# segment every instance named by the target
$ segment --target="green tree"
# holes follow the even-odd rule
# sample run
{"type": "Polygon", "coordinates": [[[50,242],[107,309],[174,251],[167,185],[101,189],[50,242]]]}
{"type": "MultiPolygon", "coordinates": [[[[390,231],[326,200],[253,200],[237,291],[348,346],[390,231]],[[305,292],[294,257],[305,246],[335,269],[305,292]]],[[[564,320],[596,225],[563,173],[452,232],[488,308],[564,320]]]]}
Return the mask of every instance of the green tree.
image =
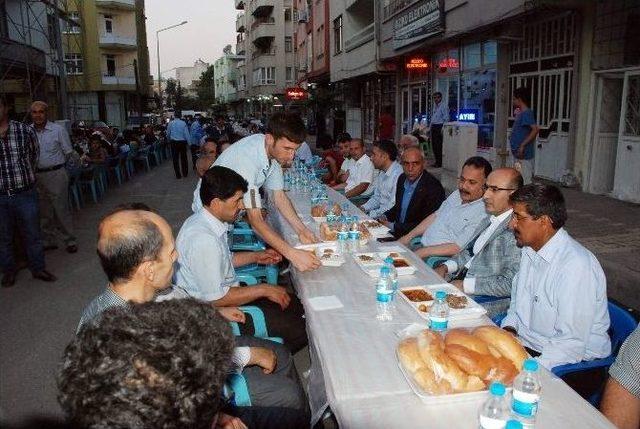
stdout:
{"type": "Polygon", "coordinates": [[[198,99],[200,105],[205,109],[212,107],[215,103],[215,89],[214,70],[214,66],[210,65],[201,75],[198,83],[196,91],[198,99]]]}
{"type": "Polygon", "coordinates": [[[167,107],[175,107],[176,95],[177,93],[178,83],[174,78],[169,78],[166,82],[164,91],[166,95],[166,103],[167,107]]]}

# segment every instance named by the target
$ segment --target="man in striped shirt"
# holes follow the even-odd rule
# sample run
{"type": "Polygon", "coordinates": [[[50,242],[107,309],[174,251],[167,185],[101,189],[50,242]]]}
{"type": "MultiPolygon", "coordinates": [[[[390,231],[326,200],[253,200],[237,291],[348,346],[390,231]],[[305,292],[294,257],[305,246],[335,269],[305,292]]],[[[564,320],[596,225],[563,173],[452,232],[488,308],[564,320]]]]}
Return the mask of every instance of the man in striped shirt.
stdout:
{"type": "Polygon", "coordinates": [[[0,268],[3,273],[1,287],[9,287],[15,285],[16,275],[16,266],[12,246],[15,229],[18,228],[26,250],[30,269],[34,278],[49,282],[55,281],[56,277],[46,271],[43,244],[41,236],[36,179],[35,174],[39,156],[39,149],[37,136],[33,128],[19,122],[8,119],[8,106],[6,101],[0,94],[0,268]]]}

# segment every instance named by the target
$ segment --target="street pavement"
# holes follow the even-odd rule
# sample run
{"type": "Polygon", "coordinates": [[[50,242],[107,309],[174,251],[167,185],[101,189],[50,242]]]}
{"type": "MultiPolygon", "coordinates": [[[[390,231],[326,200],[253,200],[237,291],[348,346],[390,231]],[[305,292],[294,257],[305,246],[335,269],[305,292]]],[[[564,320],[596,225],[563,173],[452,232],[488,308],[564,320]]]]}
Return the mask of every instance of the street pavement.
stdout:
{"type": "MultiPolygon", "coordinates": [[[[176,180],[169,161],[147,173],[141,173],[121,186],[110,188],[106,196],[96,205],[89,203],[74,215],[80,251],[70,256],[63,249],[47,252],[47,268],[58,277],[58,281],[51,284],[31,279],[27,270],[20,271],[16,287],[0,290],[0,426],[10,423],[15,424],[26,417],[41,416],[60,416],[61,412],[57,404],[55,378],[65,346],[73,336],[84,306],[105,287],[106,281],[95,252],[96,230],[100,218],[119,204],[127,202],[143,202],[155,209],[172,224],[175,235],[188,215],[196,180],[193,175],[186,179],[176,180]]],[[[569,220],[566,227],[571,234],[593,251],[602,263],[608,278],[610,296],[630,306],[640,309],[640,296],[635,289],[640,282],[640,267],[637,256],[640,251],[640,206],[626,203],[605,197],[586,194],[570,189],[563,189],[569,209],[569,220]]]]}

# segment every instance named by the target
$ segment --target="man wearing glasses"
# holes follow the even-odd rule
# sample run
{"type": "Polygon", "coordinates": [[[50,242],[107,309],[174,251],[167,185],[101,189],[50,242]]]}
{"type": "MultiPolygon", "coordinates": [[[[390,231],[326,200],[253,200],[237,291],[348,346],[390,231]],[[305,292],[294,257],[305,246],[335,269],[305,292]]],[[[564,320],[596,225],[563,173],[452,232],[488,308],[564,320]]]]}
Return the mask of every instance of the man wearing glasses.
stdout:
{"type": "Polygon", "coordinates": [[[482,199],[486,180],[492,169],[491,164],[484,158],[476,156],[470,158],[464,163],[458,182],[458,189],[451,194],[442,204],[438,210],[427,217],[419,224],[399,240],[407,246],[413,238],[420,236],[422,246],[416,250],[416,254],[421,258],[425,259],[433,256],[442,257],[450,257],[460,252],[473,236],[474,232],[487,215],[482,199]]]}
{"type": "Polygon", "coordinates": [[[463,250],[452,258],[436,266],[435,270],[441,277],[449,276],[450,282],[468,294],[485,295],[501,298],[483,304],[491,316],[506,312],[510,301],[512,280],[518,270],[521,252],[516,243],[515,237],[508,227],[513,210],[509,198],[516,190],[523,186],[523,179],[520,173],[512,168],[500,168],[492,172],[487,179],[483,198],[485,209],[491,215],[484,219],[474,233],[472,239],[463,246],[463,250]]]}

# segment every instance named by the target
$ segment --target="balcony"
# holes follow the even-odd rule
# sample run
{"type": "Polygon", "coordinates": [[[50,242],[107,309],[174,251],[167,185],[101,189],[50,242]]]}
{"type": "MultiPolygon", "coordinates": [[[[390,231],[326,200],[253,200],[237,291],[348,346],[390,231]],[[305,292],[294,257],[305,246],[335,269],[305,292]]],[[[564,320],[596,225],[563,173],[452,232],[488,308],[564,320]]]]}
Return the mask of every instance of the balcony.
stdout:
{"type": "MultiPolygon", "coordinates": [[[[276,33],[274,22],[265,21],[260,23],[252,29],[251,33],[252,41],[258,48],[264,49],[271,44],[275,37],[276,33]]],[[[273,18],[270,19],[273,21],[273,18]]]]}
{"type": "Polygon", "coordinates": [[[252,12],[253,15],[257,17],[264,17],[269,15],[272,13],[274,6],[274,0],[255,0],[255,6],[252,12]]]}
{"type": "Polygon", "coordinates": [[[103,74],[102,79],[102,85],[136,85],[135,76],[116,76],[105,74],[103,74]]]}
{"type": "Polygon", "coordinates": [[[361,30],[345,41],[345,51],[349,52],[373,40],[374,38],[374,23],[370,24],[361,30]]]}
{"type": "Polygon", "coordinates": [[[245,41],[243,40],[239,41],[238,41],[236,45],[236,54],[239,55],[244,55],[246,51],[245,45],[245,41]]]}
{"type": "Polygon", "coordinates": [[[131,37],[120,36],[109,33],[100,35],[99,43],[101,48],[105,48],[125,50],[137,50],[137,39],[135,36],[131,37]]]}
{"type": "Polygon", "coordinates": [[[129,10],[127,11],[135,10],[136,8],[135,0],[96,0],[96,6],[110,9],[129,10]]]}
{"type": "Polygon", "coordinates": [[[243,33],[245,30],[245,15],[243,14],[238,14],[236,20],[236,32],[241,33],[243,33]]]}
{"type": "Polygon", "coordinates": [[[235,8],[238,10],[244,10],[245,8],[245,1],[243,0],[235,0],[235,8]]]}

